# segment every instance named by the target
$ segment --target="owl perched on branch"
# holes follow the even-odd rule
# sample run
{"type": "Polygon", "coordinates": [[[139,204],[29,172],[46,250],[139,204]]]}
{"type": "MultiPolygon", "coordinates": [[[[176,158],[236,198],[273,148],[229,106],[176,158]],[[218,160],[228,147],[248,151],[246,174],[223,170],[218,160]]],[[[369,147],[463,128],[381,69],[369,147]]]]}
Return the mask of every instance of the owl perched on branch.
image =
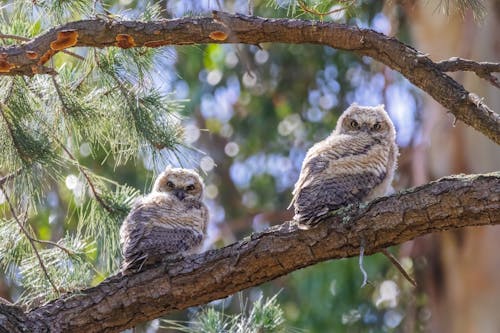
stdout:
{"type": "Polygon", "coordinates": [[[303,162],[299,179],[295,185],[292,202],[290,206],[294,205],[295,211],[295,219],[301,227],[306,228],[313,222],[319,219],[330,211],[350,204],[368,201],[386,194],[392,181],[396,165],[398,150],[395,140],[396,135],[394,126],[384,109],[383,105],[372,107],[360,106],[354,103],[339,118],[335,129],[331,135],[310,148],[303,162]]]}
{"type": "Polygon", "coordinates": [[[124,259],[122,266],[123,272],[133,269],[140,269],[144,264],[148,264],[158,261],[167,256],[182,255],[196,253],[202,248],[202,244],[205,237],[208,220],[208,210],[202,199],[204,186],[201,178],[195,171],[186,169],[168,167],[165,171],[160,174],[154,184],[152,192],[144,197],[134,206],[125,220],[120,230],[120,241],[122,245],[122,252],[124,259]]]}

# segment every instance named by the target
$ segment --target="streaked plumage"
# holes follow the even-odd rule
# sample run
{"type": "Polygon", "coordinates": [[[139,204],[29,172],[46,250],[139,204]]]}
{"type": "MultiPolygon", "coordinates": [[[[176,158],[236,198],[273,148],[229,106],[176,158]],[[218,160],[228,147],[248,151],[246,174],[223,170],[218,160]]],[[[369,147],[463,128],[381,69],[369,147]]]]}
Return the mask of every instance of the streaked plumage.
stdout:
{"type": "Polygon", "coordinates": [[[192,170],[177,168],[168,168],[160,174],[154,184],[152,192],[143,198],[134,206],[124,222],[120,230],[120,235],[124,260],[122,266],[122,270],[126,271],[130,269],[139,268],[143,265],[158,261],[167,256],[196,253],[202,248],[202,244],[205,237],[208,219],[208,209],[202,201],[203,191],[203,182],[199,175],[192,170]]]}
{"type": "Polygon", "coordinates": [[[311,147],[307,153],[302,165],[300,176],[294,188],[292,203],[295,209],[295,220],[303,227],[320,218],[328,212],[349,204],[367,201],[386,194],[393,179],[398,151],[395,141],[395,129],[383,106],[369,107],[352,104],[339,118],[335,129],[330,136],[311,147]]]}

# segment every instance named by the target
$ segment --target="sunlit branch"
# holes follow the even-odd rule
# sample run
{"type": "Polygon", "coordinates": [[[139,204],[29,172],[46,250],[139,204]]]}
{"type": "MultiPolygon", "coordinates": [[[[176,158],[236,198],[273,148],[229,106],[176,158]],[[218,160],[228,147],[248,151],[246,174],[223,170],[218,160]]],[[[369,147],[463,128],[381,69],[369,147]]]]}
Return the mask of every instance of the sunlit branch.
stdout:
{"type": "Polygon", "coordinates": [[[493,85],[498,88],[500,88],[500,79],[491,73],[500,73],[500,63],[486,62],[476,62],[471,60],[454,57],[448,60],[444,60],[436,63],[437,67],[444,72],[465,71],[471,71],[475,73],[480,77],[488,81],[493,85]]]}
{"type": "Polygon", "coordinates": [[[478,96],[465,90],[463,86],[447,75],[439,66],[426,56],[396,39],[371,30],[337,23],[290,19],[274,19],[236,14],[236,15],[215,11],[212,17],[190,17],[149,22],[108,20],[101,18],[71,22],[55,27],[23,44],[0,47],[0,75],[33,75],[55,71],[44,66],[56,53],[71,47],[96,47],[101,48],[115,46],[122,48],[145,47],[159,47],[169,45],[185,45],[215,43],[240,43],[254,45],[265,43],[308,44],[325,45],[337,49],[349,51],[362,56],[369,56],[399,72],[415,85],[426,92],[447,109],[459,120],[481,132],[500,145],[500,115],[496,113],[478,96]]]}
{"type": "MultiPolygon", "coordinates": [[[[36,332],[118,332],[144,322],[181,309],[202,304],[231,295],[238,291],[267,282],[294,271],[327,260],[358,256],[362,247],[365,255],[375,254],[390,246],[396,245],[426,234],[452,229],[474,226],[500,225],[500,171],[491,174],[453,176],[396,194],[374,200],[366,205],[348,207],[332,212],[323,220],[309,230],[301,230],[293,223],[287,222],[253,234],[240,241],[223,248],[145,267],[142,271],[125,276],[120,273],[107,279],[97,286],[65,295],[26,313],[23,323],[36,332]]],[[[6,313],[0,306],[0,315],[6,313]]]]}
{"type": "MultiPolygon", "coordinates": [[[[5,39],[11,39],[26,42],[31,41],[31,39],[25,37],[7,34],[1,34],[0,32],[0,38],[5,39]]],[[[73,52],[66,50],[62,50],[62,52],[76,58],[80,60],[85,60],[85,58],[73,52]]]]}

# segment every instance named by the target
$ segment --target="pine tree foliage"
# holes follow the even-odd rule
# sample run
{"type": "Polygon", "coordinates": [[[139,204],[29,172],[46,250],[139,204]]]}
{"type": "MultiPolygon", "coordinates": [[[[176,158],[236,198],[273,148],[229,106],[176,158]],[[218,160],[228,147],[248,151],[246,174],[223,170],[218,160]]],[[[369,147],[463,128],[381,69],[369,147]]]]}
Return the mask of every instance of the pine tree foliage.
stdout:
{"type": "Polygon", "coordinates": [[[56,291],[52,288],[47,279],[40,279],[40,264],[35,256],[26,256],[19,265],[19,283],[25,287],[24,292],[21,296],[18,302],[29,307],[35,306],[48,299],[57,297],[62,293],[86,287],[91,283],[96,273],[92,263],[88,261],[87,256],[95,249],[91,241],[74,237],[68,236],[62,239],[58,243],[66,249],[65,251],[55,247],[42,249],[39,253],[43,261],[47,268],[49,276],[53,282],[59,289],[56,291]]]}
{"type": "MultiPolygon", "coordinates": [[[[289,15],[299,15],[306,14],[317,18],[318,17],[322,19],[327,18],[332,14],[345,10],[351,12],[361,5],[363,1],[349,0],[299,0],[287,1],[271,0],[267,3],[275,7],[282,7],[286,5],[289,15]]],[[[481,20],[486,15],[486,8],[482,0],[440,0],[436,9],[444,12],[447,14],[457,12],[464,16],[469,9],[473,13],[475,20],[481,20]]]]}
{"type": "Polygon", "coordinates": [[[23,258],[31,257],[33,254],[29,245],[28,240],[23,234],[19,232],[19,228],[14,219],[0,219],[0,236],[2,240],[2,244],[0,247],[0,268],[8,277],[13,278],[16,276],[17,270],[23,258]]]}
{"type": "Polygon", "coordinates": [[[209,306],[201,310],[189,323],[167,320],[162,321],[163,327],[181,332],[190,333],[200,332],[215,333],[250,333],[267,332],[271,333],[290,332],[295,331],[285,326],[284,312],[277,301],[277,294],[269,299],[265,299],[261,296],[253,303],[249,310],[246,303],[242,307],[241,313],[234,315],[228,315],[212,306],[209,306]]]}
{"type": "MultiPolygon", "coordinates": [[[[142,48],[127,50],[112,48],[101,50],[80,48],[69,52],[60,52],[48,64],[58,74],[29,77],[0,78],[0,180],[0,196],[12,202],[12,206],[0,202],[0,267],[22,293],[17,302],[29,306],[34,306],[65,292],[95,284],[118,269],[120,261],[119,227],[140,191],[101,176],[79,162],[79,147],[83,144],[89,145],[91,151],[104,151],[116,167],[145,154],[149,156],[165,156],[159,151],[166,150],[174,152],[183,147],[183,134],[178,114],[183,105],[167,92],[154,88],[161,78],[156,72],[156,65],[169,54],[163,49],[142,48]],[[30,226],[30,217],[36,216],[40,201],[66,181],[68,175],[77,175],[66,220],[68,224],[76,222],[76,227],[66,227],[62,239],[44,239],[30,226]]],[[[158,5],[146,5],[139,13],[127,12],[110,17],[99,2],[58,0],[54,1],[14,1],[5,4],[0,11],[0,45],[18,44],[32,38],[49,28],[65,22],[98,16],[112,20],[121,19],[155,20],[161,16],[158,5]]]]}

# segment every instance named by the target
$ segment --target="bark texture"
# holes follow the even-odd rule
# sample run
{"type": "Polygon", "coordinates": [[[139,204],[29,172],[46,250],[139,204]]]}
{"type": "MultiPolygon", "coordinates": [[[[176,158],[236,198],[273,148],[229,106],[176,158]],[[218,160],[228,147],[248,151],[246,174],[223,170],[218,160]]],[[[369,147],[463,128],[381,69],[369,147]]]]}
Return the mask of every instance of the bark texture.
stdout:
{"type": "Polygon", "coordinates": [[[123,21],[96,19],[71,22],[54,28],[34,39],[21,45],[0,48],[0,75],[33,75],[41,73],[54,73],[53,69],[43,66],[56,53],[71,47],[79,46],[96,47],[100,48],[114,46],[123,48],[214,43],[242,43],[254,45],[267,42],[297,44],[307,43],[324,45],[343,50],[348,50],[360,55],[369,56],[399,72],[449,110],[455,117],[484,134],[496,143],[500,145],[500,117],[476,95],[467,91],[464,87],[450,77],[435,63],[425,55],[397,40],[369,29],[361,29],[357,27],[333,23],[291,19],[271,19],[215,12],[212,18],[184,18],[151,22],[123,21]]]}
{"type": "Polygon", "coordinates": [[[22,309],[16,306],[9,304],[5,303],[0,299],[0,333],[26,332],[30,332],[30,323],[22,309]]]}
{"type": "Polygon", "coordinates": [[[360,244],[364,241],[366,254],[373,254],[389,246],[396,245],[419,236],[434,232],[471,226],[500,224],[500,171],[490,174],[449,177],[387,197],[377,199],[366,205],[344,208],[331,214],[324,220],[309,230],[300,230],[290,222],[268,229],[226,247],[172,262],[156,264],[140,272],[125,276],[118,274],[107,279],[98,286],[64,295],[58,299],[23,314],[16,308],[0,304],[0,332],[110,332],[117,332],[176,310],[202,304],[225,297],[245,288],[252,287],[299,269],[325,260],[357,256],[360,250],[360,244]]]}

